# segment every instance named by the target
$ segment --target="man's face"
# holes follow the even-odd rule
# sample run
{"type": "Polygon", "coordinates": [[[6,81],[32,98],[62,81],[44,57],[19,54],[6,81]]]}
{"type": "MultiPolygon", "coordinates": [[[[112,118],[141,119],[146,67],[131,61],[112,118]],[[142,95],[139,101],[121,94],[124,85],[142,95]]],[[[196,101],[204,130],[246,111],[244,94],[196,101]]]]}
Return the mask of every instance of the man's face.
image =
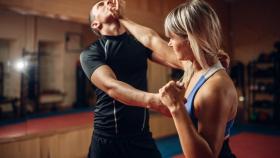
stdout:
{"type": "Polygon", "coordinates": [[[111,12],[110,9],[112,6],[113,5],[112,0],[104,0],[100,1],[94,5],[92,9],[92,13],[95,17],[95,21],[96,20],[101,23],[108,22],[110,19],[111,21],[113,17],[111,12]]]}

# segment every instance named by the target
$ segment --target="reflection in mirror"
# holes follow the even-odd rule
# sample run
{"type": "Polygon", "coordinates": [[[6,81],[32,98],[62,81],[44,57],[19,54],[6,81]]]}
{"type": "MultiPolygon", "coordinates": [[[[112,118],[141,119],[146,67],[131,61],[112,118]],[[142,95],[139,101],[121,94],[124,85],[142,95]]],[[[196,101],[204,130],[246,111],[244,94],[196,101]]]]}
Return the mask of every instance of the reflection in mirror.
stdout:
{"type": "Polygon", "coordinates": [[[40,111],[55,111],[60,108],[64,100],[64,96],[65,96],[64,92],[63,75],[63,65],[61,49],[62,48],[60,44],[55,42],[50,42],[40,41],[39,44],[39,63],[38,67],[39,71],[39,100],[40,108],[39,106],[40,111]]]}
{"type": "Polygon", "coordinates": [[[13,82],[14,78],[15,80],[15,76],[11,73],[14,72],[12,68],[13,64],[11,63],[13,63],[10,56],[10,49],[12,41],[7,39],[0,39],[0,120],[6,120],[14,118],[17,118],[19,115],[19,95],[16,91],[16,82],[13,82]]]}
{"type": "Polygon", "coordinates": [[[22,113],[27,114],[25,113],[29,114],[34,112],[37,111],[38,99],[37,101],[38,95],[38,53],[23,52],[22,63],[23,61],[23,70],[21,73],[21,105],[22,113]]]}
{"type": "MultiPolygon", "coordinates": [[[[16,154],[27,157],[38,157],[37,152],[32,150],[38,148],[38,141],[45,140],[46,136],[49,139],[57,138],[57,131],[63,131],[62,137],[73,131],[81,131],[84,136],[84,130],[91,132],[92,116],[89,106],[95,103],[93,93],[87,93],[92,90],[92,86],[84,74],[78,67],[79,53],[73,52],[65,49],[65,42],[64,38],[66,32],[82,32],[82,26],[76,23],[52,19],[44,17],[37,17],[33,15],[22,15],[9,11],[0,10],[1,27],[0,36],[0,142],[2,142],[0,157],[17,157],[16,154]],[[81,76],[76,75],[79,69],[81,76]],[[32,151],[30,156],[26,151],[32,151]],[[21,150],[16,150],[19,146],[21,150]]],[[[55,142],[50,146],[57,146],[55,142]]],[[[78,136],[76,140],[81,140],[78,136]]],[[[90,136],[85,139],[89,140],[90,136]]]]}

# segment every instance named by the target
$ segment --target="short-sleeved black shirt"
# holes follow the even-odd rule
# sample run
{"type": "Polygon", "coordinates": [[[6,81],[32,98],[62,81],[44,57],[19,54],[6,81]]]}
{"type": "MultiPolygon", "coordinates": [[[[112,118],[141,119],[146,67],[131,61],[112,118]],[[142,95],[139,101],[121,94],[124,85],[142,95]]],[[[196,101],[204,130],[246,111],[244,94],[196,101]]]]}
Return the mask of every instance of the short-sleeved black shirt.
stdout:
{"type": "MultiPolygon", "coordinates": [[[[138,89],[146,91],[147,89],[147,59],[151,56],[151,51],[145,47],[129,34],[125,33],[118,36],[104,36],[92,44],[80,54],[80,58],[81,64],[84,71],[88,78],[90,79],[93,72],[101,65],[108,65],[114,72],[118,80],[125,82],[138,89]]],[[[95,86],[95,91],[97,96],[97,100],[94,112],[95,115],[94,120],[94,129],[96,133],[111,135],[132,135],[144,132],[149,132],[149,115],[147,109],[133,106],[128,106],[113,99],[100,89],[95,86]]]]}

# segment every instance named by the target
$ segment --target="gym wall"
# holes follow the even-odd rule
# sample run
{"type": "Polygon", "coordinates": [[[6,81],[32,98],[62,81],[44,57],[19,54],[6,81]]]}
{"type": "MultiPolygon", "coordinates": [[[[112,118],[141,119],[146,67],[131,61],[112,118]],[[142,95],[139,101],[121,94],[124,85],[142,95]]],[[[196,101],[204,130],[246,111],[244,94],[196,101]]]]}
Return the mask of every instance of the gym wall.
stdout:
{"type": "MultiPolygon", "coordinates": [[[[17,13],[5,10],[0,10],[0,39],[9,42],[9,60],[14,61],[22,57],[23,48],[26,52],[34,53],[38,53],[39,49],[39,43],[45,43],[45,45],[52,44],[55,46],[53,58],[52,59],[55,63],[52,67],[46,68],[47,71],[51,71],[53,76],[48,76],[48,78],[42,79],[48,82],[47,86],[55,87],[66,94],[64,101],[61,105],[64,106],[71,106],[75,102],[76,98],[76,93],[75,95],[76,87],[76,77],[75,79],[76,68],[77,60],[78,62],[80,52],[69,52],[65,50],[65,33],[68,32],[82,33],[82,25],[74,22],[70,22],[35,16],[29,15],[21,15],[17,13]]],[[[20,73],[15,70],[11,64],[11,68],[9,72],[9,80],[13,83],[9,84],[9,89],[7,93],[13,97],[20,97],[20,73]]]]}
{"type": "Polygon", "coordinates": [[[235,0],[231,5],[231,23],[230,21],[231,29],[231,46],[233,49],[234,59],[241,61],[246,64],[259,56],[260,52],[270,53],[272,51],[273,45],[277,40],[280,40],[280,13],[279,11],[280,1],[276,0],[272,0],[264,1],[260,0],[248,1],[241,1],[235,0]]]}

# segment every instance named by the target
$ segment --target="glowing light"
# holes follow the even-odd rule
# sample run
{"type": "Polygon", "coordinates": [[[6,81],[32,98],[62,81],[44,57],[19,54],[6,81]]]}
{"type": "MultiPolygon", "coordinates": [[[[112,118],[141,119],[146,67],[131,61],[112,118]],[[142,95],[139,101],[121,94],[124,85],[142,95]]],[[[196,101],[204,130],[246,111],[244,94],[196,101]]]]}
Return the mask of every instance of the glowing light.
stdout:
{"type": "Polygon", "coordinates": [[[26,69],[28,65],[27,61],[21,59],[21,60],[16,61],[15,65],[15,69],[20,72],[22,72],[26,69]]]}
{"type": "Polygon", "coordinates": [[[239,96],[239,101],[241,102],[245,101],[245,97],[243,96],[239,96]]]}

